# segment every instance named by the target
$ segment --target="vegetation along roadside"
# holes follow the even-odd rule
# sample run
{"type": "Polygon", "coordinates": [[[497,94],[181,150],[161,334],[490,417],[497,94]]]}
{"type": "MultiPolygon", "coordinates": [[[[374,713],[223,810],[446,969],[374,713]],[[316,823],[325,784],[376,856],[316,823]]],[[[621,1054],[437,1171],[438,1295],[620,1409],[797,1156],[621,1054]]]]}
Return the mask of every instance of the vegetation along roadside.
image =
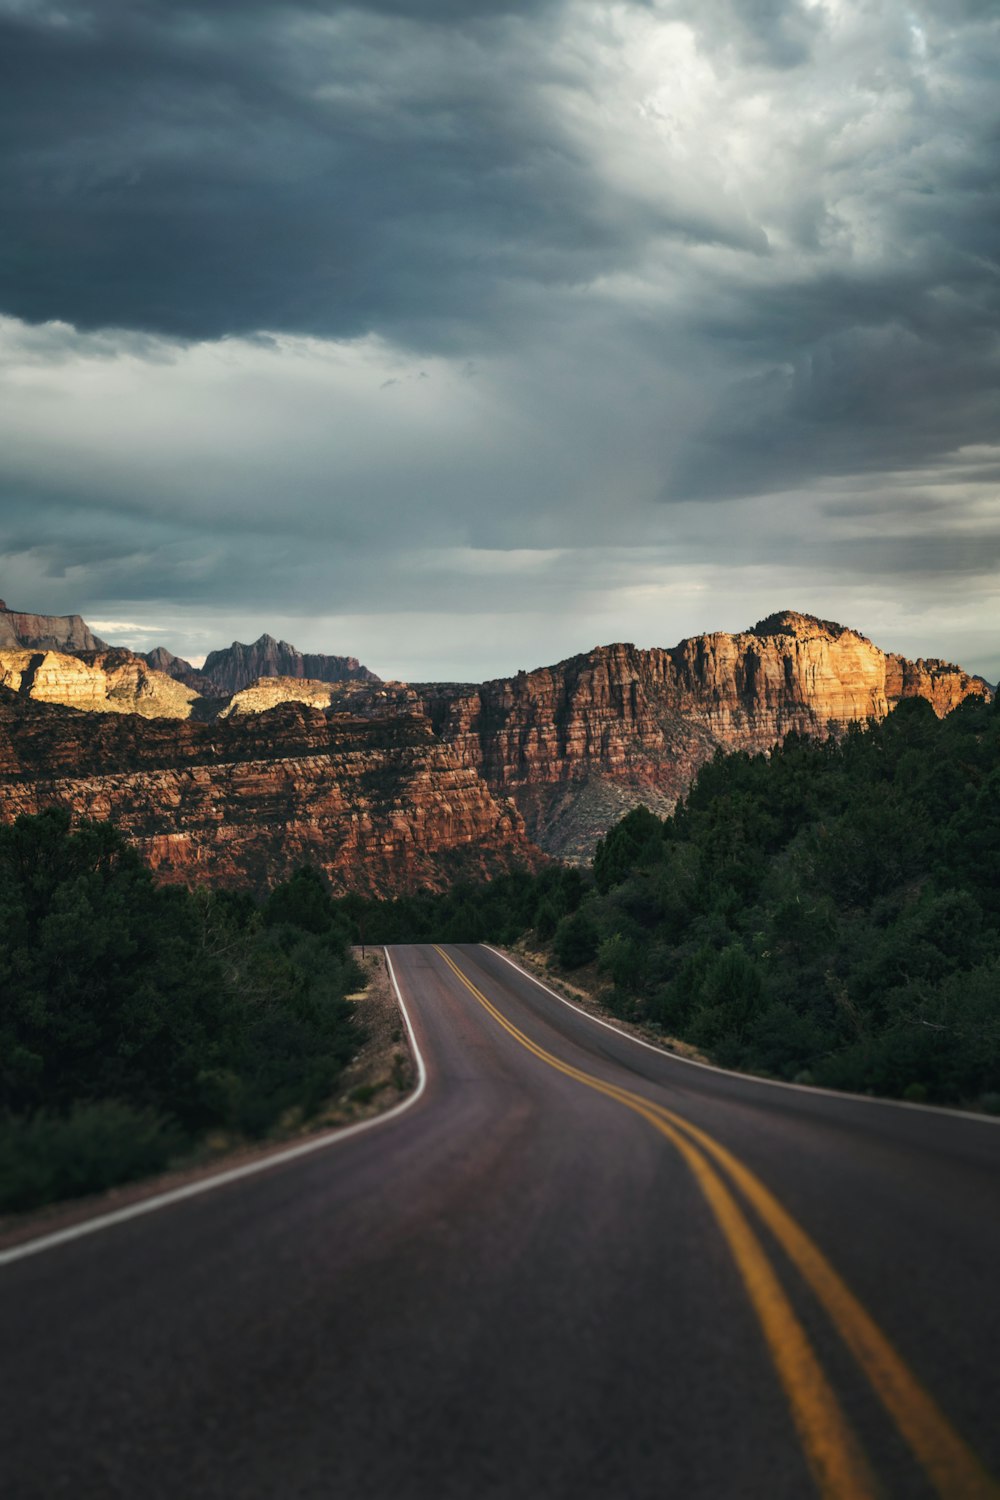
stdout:
{"type": "MultiPolygon", "coordinates": [[[[238,894],[159,888],[120,834],[106,824],[80,824],[74,831],[62,812],[48,812],[0,830],[0,1212],[18,1211],[88,1193],[322,1123],[341,1077],[365,1040],[358,1007],[346,998],[368,982],[349,948],[350,935],[318,876],[306,871],[275,890],[261,906],[238,894]]],[[[355,1089],[381,1085],[356,1070],[355,1089]]]]}

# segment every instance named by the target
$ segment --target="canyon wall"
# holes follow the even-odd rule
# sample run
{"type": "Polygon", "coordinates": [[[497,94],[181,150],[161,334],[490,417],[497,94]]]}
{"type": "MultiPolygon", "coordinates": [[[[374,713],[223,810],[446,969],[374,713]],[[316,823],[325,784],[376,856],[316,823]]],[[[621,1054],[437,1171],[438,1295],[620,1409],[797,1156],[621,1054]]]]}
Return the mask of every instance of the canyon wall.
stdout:
{"type": "Polygon", "coordinates": [[[702,764],[720,748],[765,752],[790,732],[822,736],[841,733],[852,723],[882,719],[902,697],[923,696],[943,715],[968,695],[987,692],[984,683],[939,660],[913,663],[883,653],[867,639],[839,625],[788,612],[770,617],[746,633],[697,636],[668,649],[641,650],[626,643],[600,648],[554,666],[475,686],[420,685],[420,700],[440,736],[500,794],[513,796],[524,816],[529,835],[549,852],[571,858],[586,858],[609,825],[640,800],[662,815],[672,809],[702,764]]]}
{"type": "Polygon", "coordinates": [[[93,634],[80,615],[60,616],[43,615],[10,610],[4,601],[0,599],[0,649],[15,650],[23,648],[37,650],[95,651],[103,648],[106,644],[93,634]]]}
{"type": "Polygon", "coordinates": [[[428,722],[418,716],[366,721],[331,715],[297,704],[208,724],[80,712],[36,702],[0,686],[0,815],[5,820],[59,805],[79,817],[109,819],[129,837],[160,880],[264,891],[308,862],[324,871],[335,891],[356,890],[389,895],[421,887],[442,888],[457,877],[488,877],[519,864],[536,865],[541,857],[525,837],[523,823],[513,804],[493,796],[478,775],[435,737],[428,722]]]}
{"type": "Polygon", "coordinates": [[[384,683],[350,658],[306,656],[272,637],[215,654],[215,680],[162,651],[143,658],[123,649],[40,651],[0,649],[0,681],[21,704],[59,704],[88,714],[51,722],[49,757],[37,760],[38,775],[52,790],[57,764],[64,782],[87,745],[101,744],[111,777],[150,776],[106,803],[110,783],[97,765],[72,794],[62,783],[59,794],[93,811],[108,805],[166,879],[213,871],[212,878],[261,877],[263,850],[269,848],[277,871],[313,852],[333,878],[391,888],[438,877],[443,852],[464,847],[469,869],[478,868],[470,849],[482,838],[485,869],[531,840],[551,854],[586,859],[607,828],[638,802],[666,814],[718,748],[765,752],[790,732],[825,736],[885,715],[904,697],[924,697],[940,716],[987,685],[948,663],[887,655],[860,634],[827,621],[786,611],[736,635],[717,633],[685,639],[673,648],[641,650],[625,643],[602,647],[552,666],[477,685],[384,683]],[[418,762],[383,767],[386,788],[399,775],[400,836],[392,835],[380,812],[368,810],[369,830],[337,826],[337,808],[349,806],[356,760],[336,759],[326,737],[367,735],[372,755],[384,738],[418,722],[422,727],[406,752],[418,762]],[[205,754],[214,734],[228,747],[227,773],[186,770],[179,785],[163,756],[205,754]],[[82,730],[78,720],[140,715],[151,722],[145,731],[82,730]],[[187,814],[197,796],[216,801],[219,826],[188,827],[187,814]],[[259,750],[255,722],[286,725],[259,750]],[[302,675],[307,666],[357,675],[325,680],[302,675]],[[302,761],[301,770],[260,771],[279,761],[302,761]],[[447,816],[438,797],[457,799],[447,816]],[[227,840],[234,845],[229,866],[223,853],[227,840]],[[247,672],[260,668],[263,674],[244,684],[247,672]],[[243,684],[223,693],[222,680],[243,684]],[[273,719],[283,704],[292,717],[273,719]],[[317,809],[310,833],[308,807],[317,809]]]}
{"type": "Polygon", "coordinates": [[[148,666],[145,659],[125,649],[108,648],[98,651],[61,652],[0,649],[0,684],[28,699],[99,713],[139,714],[144,717],[185,719],[199,711],[199,695],[181,682],[148,666]]]}

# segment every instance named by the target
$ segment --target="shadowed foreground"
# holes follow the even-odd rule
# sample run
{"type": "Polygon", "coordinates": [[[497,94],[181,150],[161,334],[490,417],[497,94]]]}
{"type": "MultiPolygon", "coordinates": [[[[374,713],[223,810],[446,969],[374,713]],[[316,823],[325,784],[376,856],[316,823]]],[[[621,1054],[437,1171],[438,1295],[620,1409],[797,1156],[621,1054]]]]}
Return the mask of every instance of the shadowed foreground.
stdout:
{"type": "Polygon", "coordinates": [[[603,1028],[557,1001],[489,949],[394,948],[392,958],[428,1070],[427,1088],[407,1111],[324,1151],[9,1264],[0,1271],[4,1494],[14,1497],[411,1497],[752,1496],[996,1495],[983,1465],[1000,1465],[997,1396],[1000,1130],[989,1122],[778,1088],[686,1065],[603,1028]]]}

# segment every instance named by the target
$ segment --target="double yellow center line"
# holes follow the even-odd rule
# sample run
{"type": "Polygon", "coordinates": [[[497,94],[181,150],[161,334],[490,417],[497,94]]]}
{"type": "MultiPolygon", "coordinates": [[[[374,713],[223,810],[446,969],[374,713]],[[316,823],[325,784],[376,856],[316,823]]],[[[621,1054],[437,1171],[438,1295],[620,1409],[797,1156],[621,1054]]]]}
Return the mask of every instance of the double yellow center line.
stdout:
{"type": "Polygon", "coordinates": [[[1000,1486],[990,1476],[814,1242],[761,1181],[742,1162],[714,1138],[664,1106],[571,1066],[541,1047],[505,1017],[440,946],[435,950],[476,1000],[509,1035],[548,1067],[619,1103],[644,1119],[676,1148],[692,1172],[724,1236],[755,1311],[820,1494],[827,1500],[874,1500],[880,1488],[759,1238],[730,1186],[735,1187],[774,1236],[826,1312],[939,1494],[949,1500],[1000,1500],[1000,1486]],[[728,1183],[712,1163],[722,1168],[728,1183]]]}

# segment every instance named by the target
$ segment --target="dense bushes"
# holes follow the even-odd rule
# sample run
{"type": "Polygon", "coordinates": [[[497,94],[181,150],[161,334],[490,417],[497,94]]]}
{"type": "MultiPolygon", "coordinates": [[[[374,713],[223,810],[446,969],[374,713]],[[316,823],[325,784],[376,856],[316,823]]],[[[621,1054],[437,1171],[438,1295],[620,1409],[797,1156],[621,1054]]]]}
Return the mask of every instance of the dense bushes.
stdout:
{"type": "Polygon", "coordinates": [[[883,724],[824,744],[791,738],[769,757],[721,756],[703,770],[684,805],[653,834],[651,814],[638,809],[608,834],[594,860],[598,889],[582,908],[601,933],[599,966],[615,981],[618,1006],[698,1045],[721,1063],[855,1090],[995,1107],[1000,1076],[1000,712],[972,699],[941,722],[923,700],[905,701],[883,724]]]}
{"type": "Polygon", "coordinates": [[[157,888],[133,851],[109,825],[84,824],[72,833],[65,813],[49,812],[0,830],[0,1207],[23,1207],[71,1192],[87,1191],[156,1169],[214,1127],[252,1136],[266,1132],[287,1109],[313,1112],[327,1095],[357,1039],[344,995],[356,982],[355,967],[347,955],[346,934],[318,877],[305,872],[274,893],[260,911],[249,898],[157,888]]]}
{"type": "Polygon", "coordinates": [[[589,883],[579,870],[552,865],[537,876],[521,870],[484,884],[461,883],[440,894],[422,893],[387,902],[352,894],[333,903],[338,918],[349,926],[355,941],[373,943],[470,942],[489,941],[511,944],[535,925],[546,938],[552,936],[563,919],[577,910],[589,883]]]}

